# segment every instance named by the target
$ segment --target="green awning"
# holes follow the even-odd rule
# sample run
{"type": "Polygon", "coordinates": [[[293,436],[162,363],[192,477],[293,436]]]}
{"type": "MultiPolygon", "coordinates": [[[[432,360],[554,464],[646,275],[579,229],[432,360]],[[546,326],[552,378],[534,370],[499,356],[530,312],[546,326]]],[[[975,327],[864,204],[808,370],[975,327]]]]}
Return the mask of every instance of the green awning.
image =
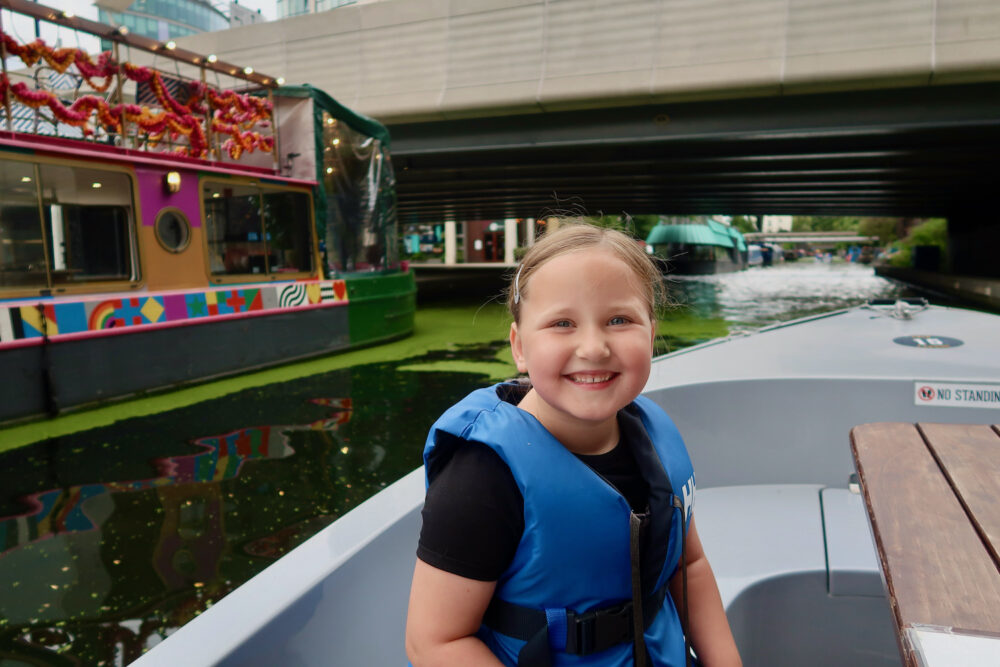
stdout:
{"type": "Polygon", "coordinates": [[[745,243],[741,249],[740,244],[742,241],[742,237],[737,230],[732,229],[732,228],[714,220],[710,219],[706,221],[708,228],[722,240],[726,243],[719,243],[725,247],[731,248],[735,247],[741,250],[745,250],[745,243]]]}
{"type": "MultiPolygon", "coordinates": [[[[730,248],[734,247],[733,239],[726,233],[716,233],[709,226],[700,224],[678,224],[674,225],[658,225],[653,228],[646,240],[647,244],[653,246],[672,243],[679,244],[709,245],[730,248]]],[[[719,226],[725,229],[724,225],[719,226]]]]}
{"type": "Polygon", "coordinates": [[[736,245],[737,250],[744,252],[748,249],[744,238],[741,232],[733,228],[729,228],[729,232],[736,245]]]}

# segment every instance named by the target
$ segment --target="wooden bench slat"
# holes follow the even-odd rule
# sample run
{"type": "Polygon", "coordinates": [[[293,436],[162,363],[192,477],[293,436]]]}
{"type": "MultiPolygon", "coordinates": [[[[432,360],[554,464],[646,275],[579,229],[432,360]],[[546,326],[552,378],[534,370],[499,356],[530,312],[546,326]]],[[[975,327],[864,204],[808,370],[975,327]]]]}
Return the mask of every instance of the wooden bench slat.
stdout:
{"type": "Polygon", "coordinates": [[[859,426],[851,431],[851,442],[892,606],[900,630],[915,623],[991,632],[1000,631],[1000,573],[915,425],[882,423],[859,426]]]}
{"type": "Polygon", "coordinates": [[[991,426],[966,424],[928,424],[922,423],[918,425],[974,525],[979,532],[996,565],[1000,570],[1000,436],[991,426]]]}

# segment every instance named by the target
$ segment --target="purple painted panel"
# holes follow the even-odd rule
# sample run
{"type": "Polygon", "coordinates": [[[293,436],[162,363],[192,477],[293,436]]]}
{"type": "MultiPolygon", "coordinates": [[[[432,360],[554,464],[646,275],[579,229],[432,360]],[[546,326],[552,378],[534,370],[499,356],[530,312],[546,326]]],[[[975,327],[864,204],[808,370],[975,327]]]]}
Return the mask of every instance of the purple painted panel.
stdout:
{"type": "Polygon", "coordinates": [[[167,294],[163,296],[163,301],[165,309],[165,319],[168,321],[183,320],[188,318],[188,313],[185,294],[167,294]]]}
{"type": "Polygon", "coordinates": [[[135,172],[137,176],[141,206],[141,219],[144,226],[153,226],[158,212],[165,207],[172,207],[181,210],[187,217],[192,227],[201,227],[201,219],[198,177],[197,172],[177,169],[181,175],[181,188],[177,194],[168,194],[162,183],[168,168],[157,168],[135,165],[135,172]]]}

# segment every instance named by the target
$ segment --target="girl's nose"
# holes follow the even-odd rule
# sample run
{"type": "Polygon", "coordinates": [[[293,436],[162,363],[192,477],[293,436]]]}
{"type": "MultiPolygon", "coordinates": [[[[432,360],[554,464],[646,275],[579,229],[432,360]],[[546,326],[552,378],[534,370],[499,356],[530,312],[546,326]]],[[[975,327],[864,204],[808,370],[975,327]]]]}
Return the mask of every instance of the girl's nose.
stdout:
{"type": "Polygon", "coordinates": [[[579,343],[577,347],[577,356],[584,359],[603,359],[610,355],[610,351],[604,333],[597,329],[589,328],[580,332],[580,336],[579,343]]]}

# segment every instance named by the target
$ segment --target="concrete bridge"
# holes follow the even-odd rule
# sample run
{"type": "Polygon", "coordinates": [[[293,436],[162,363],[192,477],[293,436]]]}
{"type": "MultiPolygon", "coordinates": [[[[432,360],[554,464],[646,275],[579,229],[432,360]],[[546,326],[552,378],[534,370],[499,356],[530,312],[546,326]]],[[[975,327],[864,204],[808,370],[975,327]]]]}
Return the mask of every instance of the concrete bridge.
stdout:
{"type": "Polygon", "coordinates": [[[699,99],[726,99],[888,87],[938,85],[997,79],[1000,74],[1000,4],[992,0],[383,0],[224,31],[183,38],[177,43],[296,82],[319,86],[348,106],[391,125],[406,122],[638,105],[699,99]]]}
{"type": "Polygon", "coordinates": [[[875,245],[879,243],[879,237],[855,234],[850,232],[821,231],[819,232],[771,232],[749,233],[744,234],[745,240],[749,243],[800,243],[816,245],[833,245],[844,243],[875,245]]]}
{"type": "Polygon", "coordinates": [[[386,123],[392,132],[401,222],[525,218],[565,209],[607,213],[810,214],[948,216],[954,264],[992,271],[1000,227],[987,218],[1000,161],[1000,3],[990,0],[384,0],[179,40],[183,46],[326,90],[346,105],[386,123]]]}

